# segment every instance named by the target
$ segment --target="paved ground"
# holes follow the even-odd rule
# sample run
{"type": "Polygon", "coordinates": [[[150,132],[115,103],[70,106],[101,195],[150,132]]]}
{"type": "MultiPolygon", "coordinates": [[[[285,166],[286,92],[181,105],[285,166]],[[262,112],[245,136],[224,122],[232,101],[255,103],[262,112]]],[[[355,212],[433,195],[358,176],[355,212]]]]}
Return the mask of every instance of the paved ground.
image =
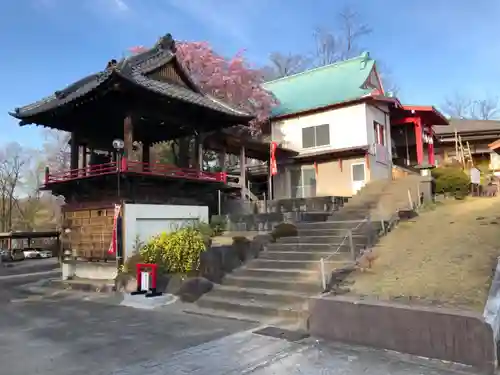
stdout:
{"type": "MultiPolygon", "coordinates": [[[[211,318],[172,312],[167,308],[151,311],[119,306],[119,298],[111,298],[103,295],[51,290],[41,294],[20,287],[21,279],[0,279],[0,375],[24,375],[28,374],[53,375],[122,375],[247,374],[342,374],[445,375],[453,373],[451,369],[429,367],[427,362],[418,363],[408,362],[400,357],[382,352],[358,349],[322,343],[309,339],[296,343],[252,333],[255,327],[249,323],[211,318]]],[[[34,275],[23,279],[23,283],[37,281],[41,276],[34,275]]]]}
{"type": "Polygon", "coordinates": [[[59,267],[57,258],[53,258],[41,259],[27,259],[22,261],[10,262],[6,262],[0,263],[0,276],[4,276],[17,274],[29,272],[34,272],[47,271],[52,270],[59,267]]]}

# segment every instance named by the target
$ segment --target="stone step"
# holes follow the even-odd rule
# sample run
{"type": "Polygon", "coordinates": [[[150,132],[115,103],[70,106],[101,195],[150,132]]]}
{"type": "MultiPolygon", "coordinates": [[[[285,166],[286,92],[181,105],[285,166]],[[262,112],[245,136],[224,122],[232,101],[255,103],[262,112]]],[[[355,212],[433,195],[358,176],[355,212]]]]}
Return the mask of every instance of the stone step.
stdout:
{"type": "Polygon", "coordinates": [[[365,210],[363,213],[357,214],[359,213],[345,212],[341,212],[333,213],[327,220],[328,222],[337,221],[361,221],[365,219],[369,214],[369,210],[365,210]]]}
{"type": "Polygon", "coordinates": [[[269,321],[265,316],[245,313],[240,313],[229,311],[222,310],[218,309],[204,308],[195,304],[190,304],[183,308],[183,312],[188,314],[200,316],[207,317],[222,319],[235,320],[253,323],[256,324],[261,324],[269,321]]]}
{"type": "MultiPolygon", "coordinates": [[[[300,269],[319,271],[320,263],[316,260],[303,261],[305,260],[279,260],[265,259],[259,258],[250,262],[247,266],[247,268],[280,269],[291,269],[295,270],[300,269]]],[[[337,254],[331,258],[334,260],[325,261],[326,266],[330,269],[339,268],[347,264],[350,264],[352,261],[350,256],[344,253],[340,254],[337,254]]]]}
{"type": "Polygon", "coordinates": [[[295,251],[268,251],[270,250],[262,252],[259,256],[259,260],[272,260],[279,261],[283,260],[296,261],[315,261],[319,262],[320,259],[330,257],[329,260],[334,260],[338,256],[344,258],[347,252],[341,252],[335,253],[334,251],[324,252],[302,251],[303,252],[295,251]]]}
{"type": "MultiPolygon", "coordinates": [[[[351,251],[349,239],[344,240],[346,241],[339,241],[339,243],[309,243],[305,242],[297,243],[274,243],[268,244],[267,249],[269,251],[298,252],[325,252],[330,253],[338,251],[339,252],[346,252],[351,251]]],[[[353,241],[355,248],[361,248],[365,247],[367,241],[361,241],[358,243],[357,241],[353,241]]]]}
{"type": "Polygon", "coordinates": [[[206,296],[215,297],[221,299],[230,299],[234,298],[244,300],[250,300],[288,304],[298,304],[306,302],[311,295],[294,292],[280,290],[245,288],[226,285],[218,285],[206,296]]]}
{"type": "Polygon", "coordinates": [[[298,293],[317,293],[321,292],[321,282],[319,274],[317,282],[309,281],[288,280],[269,278],[265,278],[245,277],[233,275],[227,275],[221,284],[246,288],[267,289],[275,290],[294,291],[298,293]]]}
{"type": "MultiPolygon", "coordinates": [[[[307,237],[309,236],[314,237],[337,236],[342,236],[342,238],[346,234],[348,229],[338,228],[330,228],[326,229],[322,228],[317,229],[317,228],[312,227],[307,229],[298,229],[298,237],[307,237]]],[[[353,234],[360,235],[364,235],[362,227],[355,230],[353,230],[353,234]]],[[[277,241],[279,241],[289,237],[282,237],[277,241]]]]}
{"type": "MultiPolygon", "coordinates": [[[[289,244],[297,244],[301,243],[316,244],[335,244],[340,245],[344,240],[347,241],[349,240],[346,238],[347,230],[346,234],[338,233],[334,235],[330,235],[308,236],[303,235],[292,237],[283,237],[278,239],[276,243],[289,244]]],[[[365,235],[357,234],[353,234],[353,240],[357,243],[362,244],[366,244],[368,241],[368,237],[365,235]]]]}
{"type": "Polygon", "coordinates": [[[298,230],[309,229],[353,229],[360,226],[364,224],[363,220],[337,220],[333,214],[332,218],[325,222],[300,222],[295,224],[298,230]]]}
{"type": "Polygon", "coordinates": [[[307,313],[300,308],[284,304],[269,302],[247,300],[236,298],[231,299],[214,297],[208,294],[197,301],[197,305],[201,307],[216,310],[221,310],[240,314],[244,314],[263,316],[275,319],[281,318],[285,319],[298,320],[307,313]]]}
{"type": "Polygon", "coordinates": [[[345,231],[350,230],[354,233],[360,234],[367,231],[367,229],[376,230],[380,229],[382,225],[380,221],[375,219],[368,222],[366,221],[351,221],[339,220],[338,221],[336,217],[332,217],[328,222],[332,228],[340,229],[345,231]]]}
{"type": "Polygon", "coordinates": [[[249,264],[250,267],[244,267],[234,271],[232,274],[236,276],[264,278],[268,277],[273,278],[277,278],[290,281],[297,280],[312,279],[316,277],[318,272],[319,272],[319,268],[310,270],[306,269],[285,269],[263,268],[257,268],[253,267],[249,264]]]}

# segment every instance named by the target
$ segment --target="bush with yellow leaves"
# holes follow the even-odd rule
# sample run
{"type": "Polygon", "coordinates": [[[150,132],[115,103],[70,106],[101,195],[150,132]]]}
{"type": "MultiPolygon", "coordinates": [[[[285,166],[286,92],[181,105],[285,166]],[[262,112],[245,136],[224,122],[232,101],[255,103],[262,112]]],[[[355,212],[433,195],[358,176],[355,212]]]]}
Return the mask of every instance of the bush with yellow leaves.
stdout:
{"type": "Polygon", "coordinates": [[[174,273],[186,273],[198,269],[200,264],[200,254],[207,249],[202,234],[198,229],[190,227],[186,227],[170,233],[163,232],[159,235],[154,237],[141,248],[140,254],[145,263],[152,263],[157,264],[161,272],[174,273]]]}

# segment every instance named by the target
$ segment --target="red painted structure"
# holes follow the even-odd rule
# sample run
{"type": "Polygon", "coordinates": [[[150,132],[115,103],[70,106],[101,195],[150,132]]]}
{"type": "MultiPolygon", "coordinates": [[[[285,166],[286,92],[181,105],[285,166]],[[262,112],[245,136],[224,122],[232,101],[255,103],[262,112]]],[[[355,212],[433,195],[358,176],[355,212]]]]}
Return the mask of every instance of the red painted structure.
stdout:
{"type": "Polygon", "coordinates": [[[447,119],[437,110],[431,106],[419,106],[403,105],[400,107],[395,109],[391,114],[391,126],[396,126],[400,125],[405,126],[412,126],[415,135],[416,161],[417,165],[422,165],[424,162],[424,143],[427,143],[428,163],[435,166],[434,141],[435,143],[435,138],[433,128],[434,125],[448,125],[449,123],[447,119]]]}
{"type": "Polygon", "coordinates": [[[157,292],[157,264],[147,264],[137,263],[136,266],[137,290],[136,292],[132,292],[132,294],[146,294],[147,297],[157,296],[162,294],[161,292],[157,292]],[[143,291],[141,283],[141,273],[144,271],[151,273],[151,285],[148,291],[143,291]]]}
{"type": "Polygon", "coordinates": [[[167,164],[155,163],[147,163],[135,161],[131,161],[123,158],[120,163],[112,162],[102,164],[85,166],[85,168],[74,169],[61,172],[51,173],[48,167],[45,171],[45,185],[99,176],[110,175],[120,173],[128,173],[149,176],[159,176],[169,178],[195,180],[206,182],[211,182],[226,183],[227,179],[227,174],[223,172],[207,172],[189,168],[181,168],[167,164]]]}

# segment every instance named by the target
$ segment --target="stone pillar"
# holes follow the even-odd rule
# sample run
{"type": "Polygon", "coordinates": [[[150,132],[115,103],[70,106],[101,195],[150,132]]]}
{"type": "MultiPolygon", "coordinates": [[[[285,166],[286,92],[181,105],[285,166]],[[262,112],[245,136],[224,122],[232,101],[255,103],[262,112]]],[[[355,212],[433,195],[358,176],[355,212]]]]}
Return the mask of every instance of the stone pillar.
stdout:
{"type": "Polygon", "coordinates": [[[72,255],[72,250],[68,249],[65,249],[63,255],[63,259],[61,263],[61,272],[62,280],[68,280],[73,278],[75,274],[75,266],[74,259],[72,255]]]}

